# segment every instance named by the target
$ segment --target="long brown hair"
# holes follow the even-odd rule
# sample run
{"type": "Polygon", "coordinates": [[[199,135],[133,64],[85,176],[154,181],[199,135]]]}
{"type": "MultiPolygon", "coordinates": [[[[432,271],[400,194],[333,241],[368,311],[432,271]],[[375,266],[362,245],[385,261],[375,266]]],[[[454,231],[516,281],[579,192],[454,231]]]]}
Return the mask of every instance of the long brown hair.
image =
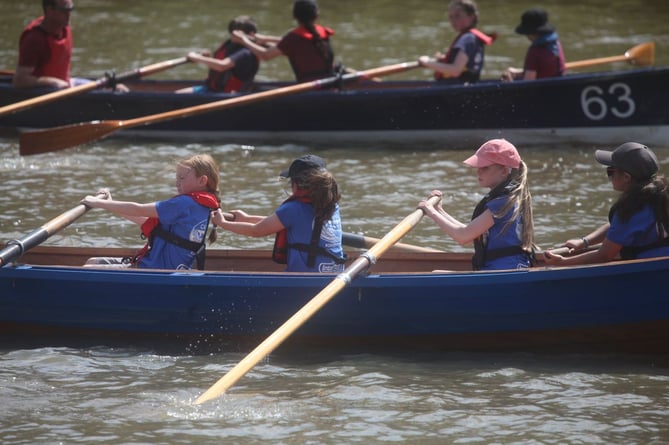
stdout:
{"type": "Polygon", "coordinates": [[[665,231],[669,232],[669,181],[664,176],[658,175],[643,181],[634,180],[629,189],[622,193],[613,205],[611,209],[611,214],[616,211],[623,222],[629,221],[632,215],[640,211],[645,205],[650,205],[654,211],[657,222],[661,224],[665,231]]]}
{"type": "Polygon", "coordinates": [[[506,203],[495,216],[500,217],[506,214],[513,208],[514,212],[511,217],[501,231],[505,231],[514,220],[520,215],[522,222],[521,247],[527,250],[531,249],[534,243],[533,237],[534,235],[532,205],[532,200],[529,188],[527,175],[528,169],[526,163],[521,161],[518,169],[512,169],[509,176],[510,182],[514,184],[513,188],[510,192],[506,203]]]}
{"type": "Polygon", "coordinates": [[[335,211],[337,205],[341,198],[337,183],[332,173],[324,169],[310,169],[301,173],[292,179],[293,184],[311,199],[314,210],[316,221],[323,223],[331,219],[335,211]]]}
{"type": "Polygon", "coordinates": [[[319,14],[318,6],[315,0],[295,0],[293,8],[293,17],[313,35],[314,44],[321,54],[328,68],[332,68],[334,56],[327,42],[322,39],[316,29],[315,22],[319,14]]]}

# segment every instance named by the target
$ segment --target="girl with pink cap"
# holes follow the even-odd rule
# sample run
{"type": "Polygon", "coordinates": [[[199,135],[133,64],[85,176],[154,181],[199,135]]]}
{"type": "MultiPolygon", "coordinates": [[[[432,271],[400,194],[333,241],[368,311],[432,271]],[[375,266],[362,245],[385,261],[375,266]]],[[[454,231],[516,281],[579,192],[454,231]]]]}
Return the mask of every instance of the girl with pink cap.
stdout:
{"type": "MultiPolygon", "coordinates": [[[[473,242],[475,251],[472,261],[473,270],[492,270],[526,268],[533,264],[533,223],[531,199],[527,181],[527,166],[521,159],[514,145],[504,139],[494,139],[486,142],[470,157],[463,162],[477,169],[479,186],[490,188],[490,192],[478,203],[468,224],[462,223],[446,212],[439,203],[435,208],[426,200],[421,201],[418,206],[441,227],[443,231],[461,245],[466,245],[473,242]]],[[[429,196],[442,196],[441,191],[435,189],[429,196]]]]}

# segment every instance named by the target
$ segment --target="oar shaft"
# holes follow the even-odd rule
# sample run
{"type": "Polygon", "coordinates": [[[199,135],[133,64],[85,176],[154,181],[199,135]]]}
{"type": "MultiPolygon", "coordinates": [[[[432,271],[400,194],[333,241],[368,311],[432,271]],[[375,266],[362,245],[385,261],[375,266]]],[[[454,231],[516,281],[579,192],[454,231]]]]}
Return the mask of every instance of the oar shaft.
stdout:
{"type": "Polygon", "coordinates": [[[86,206],[81,204],[65,212],[53,219],[21,238],[8,242],[6,247],[0,251],[0,267],[16,259],[28,250],[40,244],[51,236],[58,232],[69,225],[84,214],[90,209],[86,206]]]}
{"type": "Polygon", "coordinates": [[[94,90],[108,85],[113,81],[117,82],[130,80],[165,70],[178,65],[189,62],[186,57],[181,57],[157,63],[133,70],[114,76],[104,76],[94,81],[77,86],[69,88],[62,89],[2,107],[0,107],[0,116],[20,111],[36,105],[42,105],[56,100],[94,90]]]}
{"type": "Polygon", "coordinates": [[[220,109],[227,109],[237,106],[249,104],[273,98],[315,90],[330,86],[340,82],[344,83],[365,78],[369,79],[381,75],[388,75],[408,70],[419,66],[418,62],[405,62],[398,64],[347,74],[340,77],[336,76],[297,84],[266,91],[244,95],[170,111],[123,121],[119,128],[130,128],[142,125],[147,125],[174,119],[188,117],[220,109]]]}
{"type": "MultiPolygon", "coordinates": [[[[228,389],[259,362],[268,355],[305,322],[345,287],[360,273],[369,268],[380,256],[414,227],[420,220],[424,213],[422,209],[417,209],[404,219],[380,240],[367,252],[358,258],[343,272],[339,275],[297,312],[285,322],[224,376],[220,379],[198,398],[194,403],[199,404],[217,397],[228,389]]],[[[428,200],[434,205],[439,201],[440,197],[434,196],[428,200]]]]}
{"type": "Polygon", "coordinates": [[[234,367],[198,398],[195,403],[200,404],[217,397],[231,387],[258,363],[294,332],[307,320],[348,284],[348,282],[340,276],[335,279],[311,300],[277,329],[234,367]]]}
{"type": "Polygon", "coordinates": [[[102,86],[103,83],[101,79],[70,88],[66,88],[18,102],[2,107],[0,107],[0,116],[17,112],[34,106],[44,104],[66,97],[90,91],[102,86]]]}
{"type": "MultiPolygon", "coordinates": [[[[369,237],[352,233],[344,232],[342,235],[342,243],[347,246],[368,249],[375,245],[380,240],[377,238],[369,237]]],[[[441,250],[401,243],[396,243],[392,248],[398,251],[423,253],[438,252],[441,250]]]]}
{"type": "MultiPolygon", "coordinates": [[[[347,232],[342,232],[342,244],[346,246],[368,249],[372,247],[381,240],[380,239],[347,232]]],[[[395,243],[392,247],[394,250],[406,252],[427,253],[440,252],[440,250],[407,244],[401,243],[395,243]]],[[[223,211],[223,215],[226,219],[231,221],[235,219],[234,214],[223,211]]]]}
{"type": "Polygon", "coordinates": [[[307,82],[256,93],[251,93],[207,103],[127,120],[106,120],[67,125],[54,128],[23,132],[19,135],[19,154],[23,156],[56,151],[91,142],[105,137],[119,130],[144,125],[148,125],[169,120],[188,117],[216,110],[221,110],[296,93],[318,89],[341,82],[392,74],[419,67],[418,62],[405,62],[345,75],[307,82]]]}
{"type": "Polygon", "coordinates": [[[575,69],[580,68],[602,64],[612,63],[622,61],[626,61],[629,57],[626,55],[622,55],[618,56],[614,56],[599,58],[585,60],[581,61],[569,62],[565,64],[566,69],[575,69]]]}

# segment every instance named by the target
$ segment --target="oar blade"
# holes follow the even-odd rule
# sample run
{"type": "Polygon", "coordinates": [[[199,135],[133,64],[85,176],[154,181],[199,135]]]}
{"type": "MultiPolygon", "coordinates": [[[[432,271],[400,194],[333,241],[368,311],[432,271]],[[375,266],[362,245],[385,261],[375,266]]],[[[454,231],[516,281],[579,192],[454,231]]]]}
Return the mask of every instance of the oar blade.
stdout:
{"type": "Polygon", "coordinates": [[[69,125],[41,130],[30,131],[21,133],[19,137],[19,154],[23,156],[33,155],[62,150],[97,140],[105,137],[123,127],[123,121],[111,120],[105,121],[94,121],[69,125]]]}
{"type": "Polygon", "coordinates": [[[654,65],[655,57],[655,42],[645,42],[647,43],[640,44],[628,50],[625,55],[632,64],[640,66],[650,66],[654,65]]]}

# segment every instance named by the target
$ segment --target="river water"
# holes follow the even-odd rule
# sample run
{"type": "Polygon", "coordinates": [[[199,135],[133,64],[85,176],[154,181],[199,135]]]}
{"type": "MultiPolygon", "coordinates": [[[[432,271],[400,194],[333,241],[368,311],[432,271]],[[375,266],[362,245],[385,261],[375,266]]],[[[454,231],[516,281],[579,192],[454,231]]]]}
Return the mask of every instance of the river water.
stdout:
{"type": "MultiPolygon", "coordinates": [[[[612,355],[472,354],[337,354],[329,351],[277,353],[262,362],[223,397],[199,407],[192,402],[245,355],[236,351],[209,355],[172,354],[136,348],[64,348],[12,349],[0,348],[0,444],[184,444],[188,443],[291,444],[395,443],[558,444],[669,444],[669,365],[666,357],[636,357],[612,355]]],[[[212,153],[222,167],[223,208],[242,208],[254,213],[270,213],[286,195],[276,174],[298,155],[312,151],[326,158],[343,191],[342,216],[345,231],[380,237],[414,209],[418,201],[436,187],[444,192],[444,207],[464,221],[482,195],[473,173],[460,163],[477,147],[409,146],[388,148],[372,144],[323,148],[308,145],[238,144],[108,139],[63,152],[19,158],[16,138],[0,137],[0,240],[17,238],[77,204],[81,197],[108,186],[117,198],[147,202],[174,194],[174,160],[200,152],[212,153]]],[[[180,56],[195,48],[213,49],[224,36],[228,19],[238,14],[253,14],[262,31],[279,35],[291,26],[290,1],[245,1],[134,2],[123,0],[78,0],[72,17],[76,46],[73,74],[97,77],[109,69],[125,70],[180,56]]],[[[322,22],[336,29],[335,50],[347,66],[362,69],[408,60],[443,49],[454,36],[447,23],[446,1],[321,1],[322,22]]],[[[518,146],[530,169],[537,243],[548,248],[602,223],[615,197],[602,167],[593,160],[594,148],[615,148],[557,144],[553,147],[518,146]]],[[[664,0],[542,2],[560,31],[569,61],[621,54],[631,46],[651,40],[657,43],[656,65],[669,64],[669,7],[664,0]]],[[[497,77],[506,66],[520,64],[528,43],[512,32],[522,11],[535,2],[481,2],[481,28],[501,35],[487,53],[485,77],[497,77]]],[[[91,211],[46,244],[80,246],[141,246],[137,227],[100,211],[91,211]]],[[[4,2],[0,31],[0,68],[14,69],[17,37],[23,24],[39,12],[39,2],[4,2]]],[[[414,229],[402,242],[465,252],[427,220],[414,229]]],[[[253,239],[223,234],[218,248],[270,248],[272,239],[253,239]]],[[[260,79],[292,79],[287,62],[281,59],[262,65],[260,79]]],[[[187,64],[156,76],[202,78],[204,70],[187,64]]],[[[655,148],[665,173],[669,172],[669,143],[655,148]]],[[[427,78],[430,73],[415,71],[398,77],[427,78]]]]}

